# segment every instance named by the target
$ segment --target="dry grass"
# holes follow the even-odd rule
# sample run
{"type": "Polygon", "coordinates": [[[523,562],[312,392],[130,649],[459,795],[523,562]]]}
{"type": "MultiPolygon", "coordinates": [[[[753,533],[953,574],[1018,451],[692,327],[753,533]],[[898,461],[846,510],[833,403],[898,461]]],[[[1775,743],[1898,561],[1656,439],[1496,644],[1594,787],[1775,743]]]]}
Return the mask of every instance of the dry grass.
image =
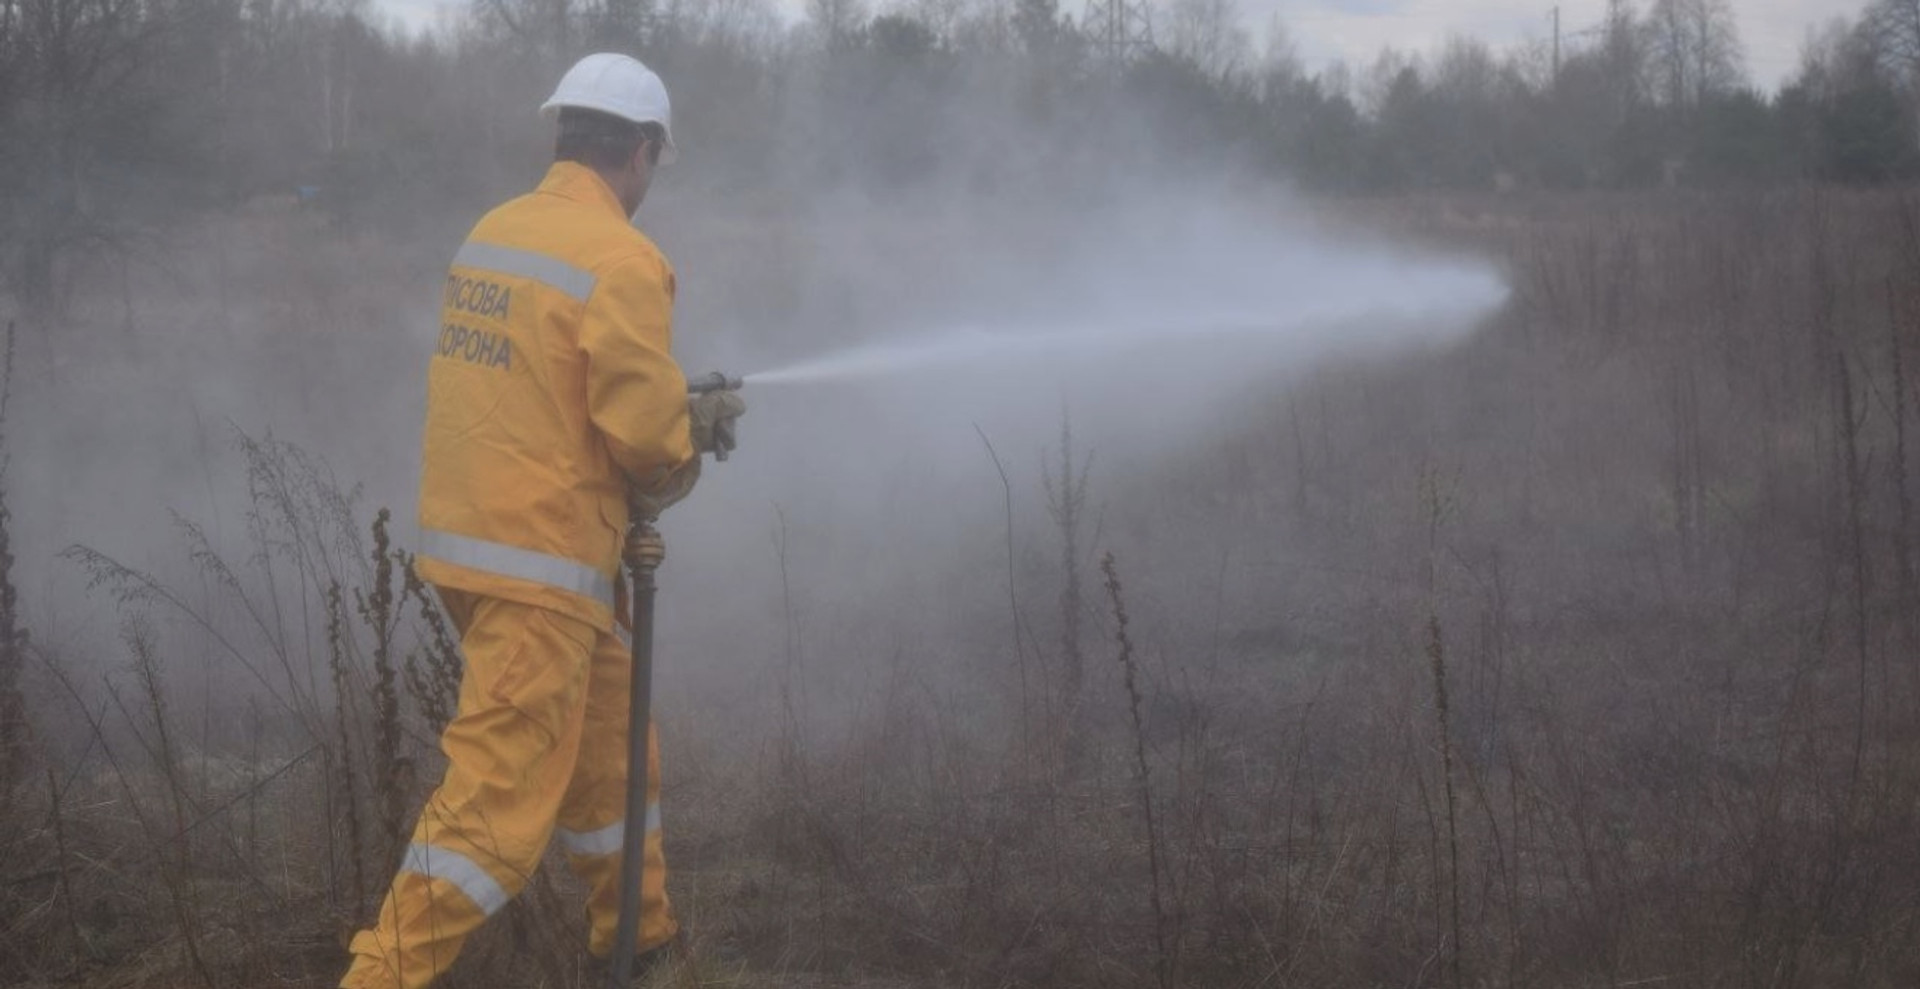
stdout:
{"type": "MultiPolygon", "coordinates": [[[[1042,625],[1064,586],[1073,613],[994,646],[1002,661],[950,678],[884,659],[844,731],[810,733],[794,706],[761,731],[668,721],[666,790],[675,893],[700,960],[680,981],[697,985],[1398,986],[1905,986],[1919,981],[1920,682],[1911,464],[1920,324],[1920,206],[1891,194],[1811,191],[1557,201],[1360,204],[1376,223],[1504,256],[1517,294],[1498,322],[1455,352],[1331,368],[1286,395],[1251,396],[1247,429],[1198,447],[1160,478],[1108,478],[1063,459],[1053,498],[1109,505],[1101,542],[1131,560],[1124,620],[1078,600],[1075,548],[1060,567],[1007,551],[1007,576],[1049,603],[995,602],[1042,625]],[[1079,667],[1080,705],[1027,704],[1026,679],[1058,685],[1078,649],[1129,661],[1079,667]],[[1072,772],[1027,748],[1083,737],[1072,772]],[[1225,532],[1237,542],[1230,562],[1183,536],[1225,532]]],[[[8,804],[0,837],[0,981],[24,985],[326,985],[343,958],[340,937],[371,910],[406,814],[436,774],[432,741],[458,674],[447,630],[380,526],[362,538],[356,508],[292,449],[247,440],[255,551],[229,563],[189,526],[181,535],[224,603],[219,622],[158,578],[81,551],[94,577],[158,623],[132,638],[137,693],[75,678],[76,658],[34,648],[36,763],[8,804]],[[242,707],[183,706],[155,670],[203,648],[252,685],[242,707]]],[[[581,933],[574,891],[551,868],[462,961],[454,985],[575,985],[581,933]]]]}

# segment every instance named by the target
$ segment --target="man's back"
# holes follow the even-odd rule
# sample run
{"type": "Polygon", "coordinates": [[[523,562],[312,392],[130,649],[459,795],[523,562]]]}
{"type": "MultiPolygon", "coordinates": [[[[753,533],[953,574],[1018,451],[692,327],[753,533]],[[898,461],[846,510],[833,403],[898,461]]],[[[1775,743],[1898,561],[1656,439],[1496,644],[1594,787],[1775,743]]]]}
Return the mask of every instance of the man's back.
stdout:
{"type": "Polygon", "coordinates": [[[654,244],[629,224],[612,192],[593,170],[565,161],[554,165],[538,189],[498,207],[481,219],[454,259],[445,287],[438,343],[430,366],[421,494],[422,576],[433,583],[550,608],[605,628],[611,624],[611,582],[626,520],[626,474],[645,487],[692,459],[685,423],[685,381],[670,355],[673,272],[654,244]]]}

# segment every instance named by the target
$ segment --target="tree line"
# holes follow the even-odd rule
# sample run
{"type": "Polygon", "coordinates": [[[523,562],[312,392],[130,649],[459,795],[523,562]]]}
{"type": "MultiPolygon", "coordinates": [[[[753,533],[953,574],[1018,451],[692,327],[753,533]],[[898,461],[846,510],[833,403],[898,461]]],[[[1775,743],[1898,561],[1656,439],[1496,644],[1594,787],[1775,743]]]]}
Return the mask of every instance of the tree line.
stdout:
{"type": "Polygon", "coordinates": [[[1503,51],[1466,36],[1424,55],[1385,50],[1369,65],[1305,67],[1279,19],[1256,42],[1232,0],[1167,0],[1145,5],[1154,41],[1117,61],[1098,38],[1100,3],[1072,12],[1055,0],[913,0],[876,9],[861,0],[811,0],[804,23],[787,26],[766,0],[477,0],[427,31],[407,32],[363,0],[0,0],[0,241],[8,288],[32,310],[64,293],[62,259],[125,249],[183,212],[293,194],[346,222],[416,216],[501,186],[505,150],[536,150],[545,133],[530,111],[570,59],[590,50],[632,50],[662,71],[677,97],[679,135],[702,182],[720,187],[799,190],[837,182],[883,194],[944,178],[991,190],[1119,158],[1150,168],[1205,168],[1284,177],[1318,194],[1366,194],[1412,190],[1603,189],[1796,182],[1889,183],[1920,173],[1920,2],[1883,0],[1808,37],[1798,70],[1771,95],[1750,85],[1729,0],[1613,0],[1601,24],[1503,51]]]}

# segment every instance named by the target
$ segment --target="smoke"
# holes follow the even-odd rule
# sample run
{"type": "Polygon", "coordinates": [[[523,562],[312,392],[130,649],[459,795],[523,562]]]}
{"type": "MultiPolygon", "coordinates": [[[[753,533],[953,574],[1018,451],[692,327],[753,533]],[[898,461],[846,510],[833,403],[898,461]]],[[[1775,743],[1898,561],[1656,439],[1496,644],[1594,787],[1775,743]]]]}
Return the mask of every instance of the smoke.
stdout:
{"type": "MultiPolygon", "coordinates": [[[[1190,471],[1196,455],[1269,428],[1290,383],[1332,361],[1445,347],[1464,338],[1507,297],[1500,271],[1482,259],[1413,250],[1318,219],[1279,189],[1209,180],[1176,184],[1119,168],[1071,196],[1047,182],[1005,183],[991,196],[947,178],[895,193],[824,187],[774,208],[668,175],[640,217],[679,271],[675,350],[688,371],[746,374],[749,407],[732,460],[708,464],[698,492],[664,519],[670,559],[661,576],[661,689],[723,717],[729,703],[762,704],[776,679],[803,676],[817,713],[857,697],[874,661],[909,661],[916,669],[964,672],[1002,661],[1011,641],[1006,536],[1013,525],[1016,594],[1045,603],[1054,549],[1042,481],[1043,457],[1059,472],[1063,425],[1092,464],[1093,512],[1117,523],[1082,535],[1089,545],[1147,553],[1197,532],[1143,497],[1163,488],[1200,504],[1226,481],[1190,471]]],[[[179,566],[172,513],[206,525],[216,542],[238,553],[248,510],[229,428],[291,440],[324,457],[344,484],[364,486],[364,508],[393,507],[399,544],[412,545],[419,427],[439,276],[458,241],[453,218],[433,219],[434,235],[398,240],[323,231],[307,216],[213,218],[163,274],[129,273],[121,290],[85,297],[75,330],[40,334],[24,351],[31,379],[21,393],[17,519],[26,520],[20,564],[41,624],[89,624],[104,634],[103,601],[81,605],[81,579],[52,558],[66,543],[85,542],[139,566],[179,566]]]]}
{"type": "MultiPolygon", "coordinates": [[[[1011,483],[1022,576],[1054,553],[1040,466],[1050,456],[1057,478],[1063,425],[1069,421],[1080,453],[1093,455],[1092,489],[1101,500],[1177,471],[1194,450],[1269,427],[1271,406],[1290,384],[1328,362],[1446,346],[1462,339],[1503,303],[1508,291],[1498,270],[1474,257],[1439,257],[1330,228],[1302,212],[1282,192],[1126,189],[1126,209],[1067,202],[1053,207],[929,204],[881,210],[824,209],[811,220],[815,248],[804,260],[810,285],[780,325],[727,335],[737,316],[712,313],[696,288],[682,312],[680,350],[691,372],[719,369],[747,376],[740,452],[726,464],[710,464],[697,496],[670,513],[663,526],[674,552],[664,579],[666,653],[705,671],[768,672],[791,649],[789,615],[797,615],[811,683],[829,697],[857,691],[865,673],[845,657],[911,655],[963,669],[1007,650],[1004,468],[1011,483]]],[[[1043,574],[1019,591],[1052,600],[1043,574]]],[[[1132,541],[1134,550],[1177,535],[1170,530],[1132,541]]],[[[683,285],[727,276],[691,271],[683,285]]]]}

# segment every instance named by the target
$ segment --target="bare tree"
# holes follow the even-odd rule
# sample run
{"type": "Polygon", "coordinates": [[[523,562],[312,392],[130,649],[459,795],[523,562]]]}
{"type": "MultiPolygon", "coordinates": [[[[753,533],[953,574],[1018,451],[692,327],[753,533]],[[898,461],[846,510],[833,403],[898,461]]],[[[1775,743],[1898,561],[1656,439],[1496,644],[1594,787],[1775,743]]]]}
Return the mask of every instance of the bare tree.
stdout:
{"type": "Polygon", "coordinates": [[[1269,84],[1289,84],[1305,77],[1306,73],[1293,38],[1278,15],[1269,18],[1260,59],[1260,72],[1262,80],[1269,84]]]}
{"type": "Polygon", "coordinates": [[[139,0],[5,0],[0,3],[0,48],[6,55],[0,74],[0,121],[7,126],[7,141],[0,145],[0,173],[10,177],[0,190],[0,264],[29,310],[43,315],[57,308],[57,264],[61,256],[90,243],[98,246],[104,234],[92,193],[97,164],[113,147],[132,138],[109,123],[133,115],[141,96],[134,82],[155,52],[161,27],[139,0]]]}
{"type": "Polygon", "coordinates": [[[1697,106],[1712,95],[1736,88],[1744,78],[1743,55],[1730,0],[1655,0],[1645,25],[1652,82],[1661,99],[1670,106],[1685,107],[1697,106]]]}
{"type": "Polygon", "coordinates": [[[672,25],[672,34],[683,42],[697,45],[724,46],[756,57],[769,58],[782,32],[780,18],[771,0],[666,0],[657,13],[660,23],[672,25]]]}
{"type": "Polygon", "coordinates": [[[1490,103],[1495,99],[1502,72],[1491,51],[1485,43],[1472,38],[1458,37],[1449,40],[1435,64],[1432,75],[1434,90],[1455,102],[1475,102],[1490,103]]]}
{"type": "Polygon", "coordinates": [[[1410,69],[1416,79],[1421,71],[1421,61],[1418,55],[1406,53],[1387,45],[1383,48],[1357,82],[1356,102],[1362,112],[1375,118],[1383,111],[1395,86],[1410,69]]]}
{"type": "Polygon", "coordinates": [[[1067,29],[1060,16],[1058,0],[1017,0],[1009,20],[1011,28],[1023,51],[1031,58],[1038,60],[1049,58],[1059,46],[1067,29]]]}
{"type": "Polygon", "coordinates": [[[1235,0],[1173,0],[1163,14],[1165,48],[1168,53],[1191,62],[1209,77],[1223,79],[1239,73],[1252,63],[1252,44],[1248,33],[1241,25],[1240,11],[1235,0]]]}
{"type": "Polygon", "coordinates": [[[472,0],[476,20],[497,35],[504,36],[524,51],[560,61],[582,53],[587,49],[633,49],[647,40],[657,17],[654,0],[472,0]]]}
{"type": "Polygon", "coordinates": [[[950,43],[955,36],[959,25],[971,15],[979,5],[975,0],[912,0],[911,4],[906,4],[904,12],[909,13],[915,19],[926,25],[942,43],[950,43]]]}
{"type": "Polygon", "coordinates": [[[1603,25],[1600,58],[1603,86],[1615,122],[1624,117],[1628,109],[1641,101],[1644,91],[1647,55],[1640,25],[1630,0],[1609,0],[1608,13],[1603,25]]]}
{"type": "Polygon", "coordinates": [[[808,26],[822,45],[830,49],[841,48],[848,44],[865,24],[868,18],[868,11],[863,0],[808,0],[806,7],[808,26]]]}

